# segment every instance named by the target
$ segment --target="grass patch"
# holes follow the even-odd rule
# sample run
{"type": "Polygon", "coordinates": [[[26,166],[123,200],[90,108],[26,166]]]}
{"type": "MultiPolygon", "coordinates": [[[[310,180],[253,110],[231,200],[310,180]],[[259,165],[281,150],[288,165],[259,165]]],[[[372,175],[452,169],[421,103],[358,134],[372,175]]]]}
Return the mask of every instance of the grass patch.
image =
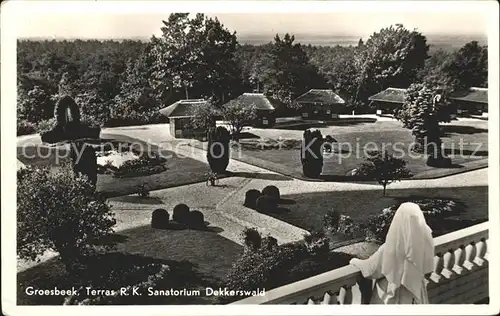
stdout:
{"type": "MultiPolygon", "coordinates": [[[[111,139],[115,142],[134,144],[134,148],[142,149],[142,151],[150,151],[159,154],[167,159],[165,164],[166,170],[162,172],[150,175],[143,175],[132,177],[117,178],[110,174],[98,174],[97,190],[102,192],[109,196],[116,196],[136,193],[142,185],[146,184],[149,190],[155,190],[178,186],[205,181],[209,168],[207,164],[188,157],[180,157],[173,152],[145,142],[137,139],[121,135],[107,134],[105,139],[111,139]]],[[[65,154],[69,148],[56,148],[32,144],[28,146],[17,147],[17,157],[24,165],[35,165],[56,167],[69,158],[69,154],[65,154]],[[57,150],[59,154],[60,159],[58,159],[57,150]]],[[[225,177],[220,174],[220,178],[225,177]]]]}
{"type": "MultiPolygon", "coordinates": [[[[442,137],[446,154],[452,158],[453,167],[449,168],[435,168],[426,165],[427,156],[411,154],[410,149],[414,139],[410,131],[393,122],[379,122],[377,123],[341,127],[329,125],[329,128],[320,128],[324,136],[331,135],[342,145],[333,145],[334,153],[325,153],[323,171],[320,181],[353,181],[360,180],[346,174],[365,161],[365,150],[384,149],[398,157],[402,157],[408,162],[407,166],[416,179],[430,179],[470,171],[488,166],[488,131],[483,125],[473,126],[456,124],[442,126],[442,137]]],[[[303,130],[292,132],[278,129],[254,130],[253,132],[262,138],[242,141],[239,152],[233,148],[232,158],[241,161],[293,177],[305,180],[311,180],[303,176],[300,158],[300,144],[303,130]]]]}
{"type": "MultiPolygon", "coordinates": [[[[449,221],[461,221],[466,228],[476,221],[486,221],[488,217],[488,186],[475,187],[437,188],[404,189],[389,190],[386,197],[382,197],[381,190],[354,191],[305,193],[294,195],[286,195],[282,198],[294,200],[296,204],[286,205],[290,212],[270,213],[269,215],[309,231],[323,228],[323,217],[329,211],[334,210],[342,214],[350,216],[355,220],[362,220],[371,215],[379,214],[383,209],[396,204],[401,200],[419,198],[436,198],[449,199],[464,203],[466,211],[457,217],[451,217],[449,221]]],[[[459,223],[448,226],[455,229],[459,223]]]]}
{"type": "MultiPolygon", "coordinates": [[[[165,263],[171,268],[173,279],[172,288],[186,288],[190,289],[203,288],[207,286],[218,286],[231,267],[233,263],[242,253],[242,247],[221,236],[209,231],[186,230],[162,230],[152,229],[149,225],[120,232],[115,237],[117,241],[116,252],[107,255],[103,262],[122,268],[131,262],[152,263],[165,263]]],[[[43,289],[49,289],[56,286],[60,289],[68,289],[79,284],[82,280],[69,280],[65,272],[64,267],[58,258],[54,258],[17,274],[18,291],[17,295],[18,305],[61,305],[65,297],[51,296],[29,296],[24,292],[27,286],[43,289]]],[[[175,300],[169,299],[164,303],[173,304],[214,304],[216,297],[179,297],[175,300]]]]}

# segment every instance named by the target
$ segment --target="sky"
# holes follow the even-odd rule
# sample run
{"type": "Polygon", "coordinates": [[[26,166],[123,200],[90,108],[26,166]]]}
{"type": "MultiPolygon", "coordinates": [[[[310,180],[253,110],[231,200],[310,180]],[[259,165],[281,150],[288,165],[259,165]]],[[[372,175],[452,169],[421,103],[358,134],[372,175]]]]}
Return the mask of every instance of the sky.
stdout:
{"type": "MultiPolygon", "coordinates": [[[[227,28],[241,36],[281,34],[287,32],[295,34],[322,36],[328,35],[337,36],[357,36],[365,38],[374,32],[392,24],[400,23],[409,29],[417,29],[424,34],[477,35],[486,35],[487,19],[481,12],[448,12],[444,14],[438,10],[433,10],[410,12],[356,12],[352,12],[282,13],[258,12],[254,13],[206,13],[210,16],[216,16],[227,28]]],[[[63,14],[47,10],[43,12],[37,11],[22,12],[24,17],[17,19],[17,36],[21,38],[95,38],[99,39],[108,38],[148,38],[154,34],[160,34],[161,21],[168,18],[169,12],[164,10],[160,13],[138,14],[78,12],[74,10],[63,14]]]]}

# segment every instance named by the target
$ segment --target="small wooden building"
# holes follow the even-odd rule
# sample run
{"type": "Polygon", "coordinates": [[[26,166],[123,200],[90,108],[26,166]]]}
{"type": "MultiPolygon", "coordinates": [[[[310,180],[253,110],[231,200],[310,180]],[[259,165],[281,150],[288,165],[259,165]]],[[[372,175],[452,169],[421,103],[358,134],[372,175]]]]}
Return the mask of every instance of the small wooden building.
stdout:
{"type": "Polygon", "coordinates": [[[345,101],[333,91],[328,89],[312,89],[297,98],[294,102],[300,105],[300,112],[303,119],[334,119],[339,117],[337,116],[345,110],[345,101]]]}
{"type": "MultiPolygon", "coordinates": [[[[190,138],[201,137],[205,136],[206,131],[202,129],[194,129],[191,124],[191,120],[193,116],[193,107],[205,104],[207,101],[203,99],[188,99],[186,100],[180,100],[160,110],[161,114],[169,118],[169,126],[171,135],[177,138],[190,138]]],[[[214,125],[215,127],[215,120],[214,125]]]]}
{"type": "Polygon", "coordinates": [[[450,98],[453,102],[455,106],[458,115],[476,115],[480,116],[487,117],[488,113],[488,88],[483,88],[472,87],[462,91],[455,92],[450,98]]]}
{"type": "Polygon", "coordinates": [[[262,93],[243,93],[243,94],[232,100],[232,102],[236,101],[249,106],[254,105],[257,111],[257,117],[252,124],[253,126],[258,127],[271,127],[275,125],[276,119],[276,108],[279,106],[277,101],[276,101],[262,93]]]}
{"type": "Polygon", "coordinates": [[[376,115],[389,114],[394,114],[395,109],[402,106],[405,97],[406,89],[398,88],[388,88],[368,98],[369,101],[371,101],[370,105],[376,107],[376,115]]]}

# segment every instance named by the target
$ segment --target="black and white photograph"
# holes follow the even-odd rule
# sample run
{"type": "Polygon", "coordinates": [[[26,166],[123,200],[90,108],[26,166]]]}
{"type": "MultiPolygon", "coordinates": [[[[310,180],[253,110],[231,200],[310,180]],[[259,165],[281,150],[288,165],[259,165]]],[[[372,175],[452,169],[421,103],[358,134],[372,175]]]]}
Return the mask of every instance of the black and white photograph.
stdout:
{"type": "MultiPolygon", "coordinates": [[[[213,314],[266,315],[266,305],[277,305],[273,315],[354,313],[391,314],[475,313],[494,314],[500,312],[498,289],[498,196],[498,3],[494,1],[245,1],[224,2],[122,1],[6,1],[2,6],[2,312],[7,315],[39,314],[43,307],[51,307],[51,313],[73,313],[72,306],[115,306],[118,311],[146,314],[213,314]]],[[[110,314],[110,309],[83,310],[77,312],[110,314]]]]}

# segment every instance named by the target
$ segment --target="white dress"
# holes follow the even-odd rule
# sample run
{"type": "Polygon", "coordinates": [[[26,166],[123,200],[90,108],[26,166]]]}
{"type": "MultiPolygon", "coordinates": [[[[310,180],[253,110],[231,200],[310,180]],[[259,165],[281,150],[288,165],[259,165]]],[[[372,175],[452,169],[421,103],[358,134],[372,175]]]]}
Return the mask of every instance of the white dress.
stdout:
{"type": "Polygon", "coordinates": [[[433,271],[434,253],[434,244],[431,230],[427,224],[420,208],[417,204],[407,202],[400,205],[394,216],[387,234],[385,242],[368,260],[351,259],[351,264],[359,268],[364,277],[376,280],[371,299],[371,304],[429,304],[425,280],[425,275],[433,271]]]}
{"type": "Polygon", "coordinates": [[[418,298],[402,285],[400,285],[392,294],[388,289],[388,280],[382,275],[381,268],[381,262],[382,250],[380,247],[369,259],[356,261],[356,265],[361,271],[365,278],[375,279],[375,284],[373,288],[370,304],[429,304],[427,292],[424,280],[422,280],[422,288],[420,298],[418,298]]]}

